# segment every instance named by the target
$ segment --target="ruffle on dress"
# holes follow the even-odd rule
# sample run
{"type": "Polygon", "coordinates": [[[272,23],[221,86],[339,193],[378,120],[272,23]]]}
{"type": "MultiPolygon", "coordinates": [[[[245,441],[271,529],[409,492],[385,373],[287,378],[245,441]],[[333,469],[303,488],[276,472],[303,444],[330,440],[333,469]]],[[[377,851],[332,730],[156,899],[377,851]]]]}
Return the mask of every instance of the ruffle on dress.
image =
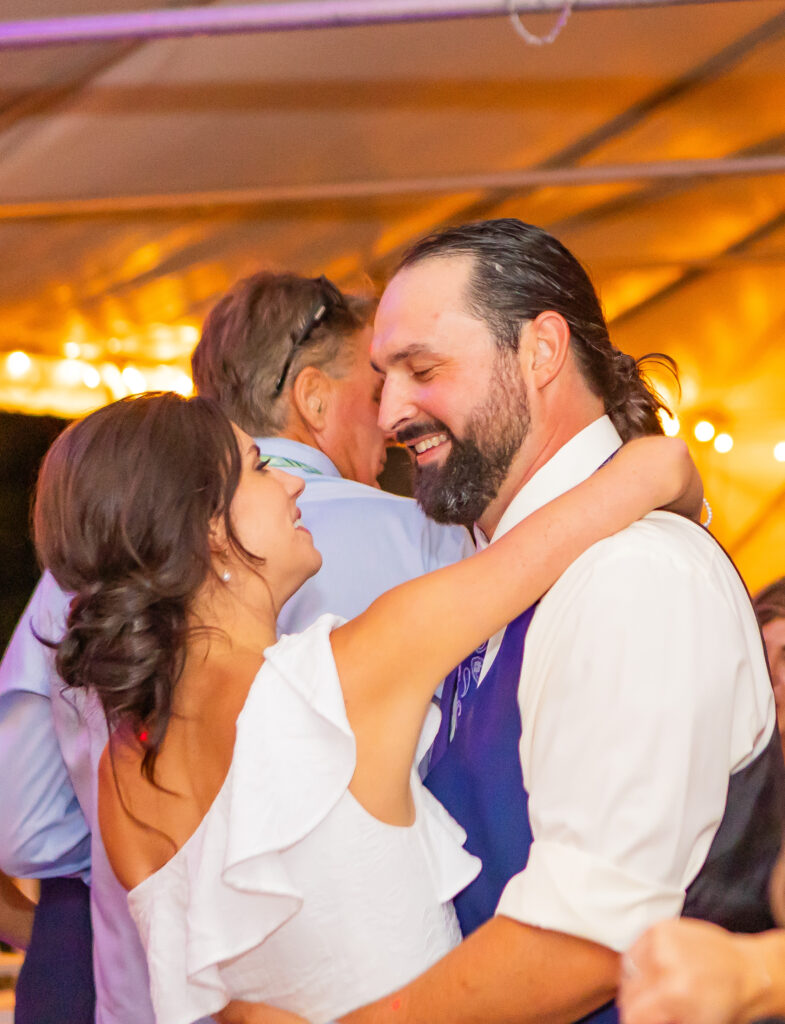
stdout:
{"type": "MultiPolygon", "coordinates": [[[[303,633],[284,637],[265,652],[265,660],[239,716],[232,764],[218,795],[194,833],[167,864],[129,893],[129,905],[147,953],[153,1003],[159,1024],[186,1024],[220,1010],[232,997],[221,976],[221,967],[260,945],[300,909],[303,896],[282,855],[314,830],[327,816],[348,789],[356,763],[356,743],[348,721],[330,643],[330,632],[345,620],[325,614],[303,633]]],[[[412,785],[429,870],[439,902],[447,902],[477,875],[481,863],[461,848],[466,834],[415,776],[412,785]]],[[[438,710],[427,724],[429,736],[438,728],[438,710]]]]}

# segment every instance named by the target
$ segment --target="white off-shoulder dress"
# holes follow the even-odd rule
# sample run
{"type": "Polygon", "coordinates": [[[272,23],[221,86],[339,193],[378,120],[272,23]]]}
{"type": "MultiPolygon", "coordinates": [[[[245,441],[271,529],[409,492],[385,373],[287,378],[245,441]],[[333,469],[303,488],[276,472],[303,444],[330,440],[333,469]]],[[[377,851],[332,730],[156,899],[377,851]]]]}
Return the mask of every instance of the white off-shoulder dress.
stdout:
{"type": "Polygon", "coordinates": [[[461,939],[451,901],[478,873],[481,863],[462,848],[466,834],[411,773],[416,820],[410,828],[386,825],[367,813],[348,791],[356,762],[355,740],[348,722],[328,634],[343,620],[326,614],[302,634],[286,636],[268,650],[238,720],[234,754],[226,780],[200,825],[166,865],[129,892],[129,905],[147,953],[153,1002],[158,1024],[187,1024],[219,1010],[232,998],[261,1001],[296,1012],[315,1024],[322,1024],[400,987],[429,967],[461,939]]]}

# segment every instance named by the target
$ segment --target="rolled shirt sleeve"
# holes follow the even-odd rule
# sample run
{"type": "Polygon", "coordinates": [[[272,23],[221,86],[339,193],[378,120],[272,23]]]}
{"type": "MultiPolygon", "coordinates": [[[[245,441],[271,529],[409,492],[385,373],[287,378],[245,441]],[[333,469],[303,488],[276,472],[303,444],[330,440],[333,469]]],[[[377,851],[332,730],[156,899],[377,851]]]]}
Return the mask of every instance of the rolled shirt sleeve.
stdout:
{"type": "Polygon", "coordinates": [[[74,789],[61,744],[78,741],[58,734],[51,701],[65,701],[54,669],[52,652],[37,640],[32,627],[43,637],[58,636],[67,599],[50,577],[45,575],[38,585],[16,629],[0,666],[0,822],[0,869],[18,877],[90,876],[90,831],[74,789]]]}
{"type": "Polygon", "coordinates": [[[729,774],[761,750],[773,727],[773,707],[758,633],[745,591],[720,549],[707,536],[689,536],[696,527],[664,514],[659,514],[596,546],[574,564],[542,602],[526,640],[520,695],[522,721],[521,758],[534,840],[525,870],[511,879],[502,894],[497,912],[534,925],[583,937],[621,951],[652,922],[681,913],[686,889],[701,867],[724,811],[729,774]]]}

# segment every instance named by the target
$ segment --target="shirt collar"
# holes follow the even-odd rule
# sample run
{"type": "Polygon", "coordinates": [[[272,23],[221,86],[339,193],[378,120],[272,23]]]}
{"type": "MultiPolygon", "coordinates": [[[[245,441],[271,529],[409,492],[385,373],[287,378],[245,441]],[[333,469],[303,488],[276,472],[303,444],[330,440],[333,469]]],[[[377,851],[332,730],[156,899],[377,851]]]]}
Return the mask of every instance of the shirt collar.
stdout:
{"type": "MultiPolygon", "coordinates": [[[[588,478],[623,444],[621,438],[608,416],[604,415],[590,424],[565,443],[519,490],[503,513],[492,540],[497,540],[523,519],[547,503],[588,478]]],[[[480,529],[475,526],[475,532],[478,548],[486,547],[489,542],[480,529]]]]}
{"type": "Polygon", "coordinates": [[[340,477],[341,475],[333,463],[322,451],[309,445],[282,437],[254,437],[255,442],[258,446],[261,454],[291,459],[306,465],[324,476],[340,477]]]}

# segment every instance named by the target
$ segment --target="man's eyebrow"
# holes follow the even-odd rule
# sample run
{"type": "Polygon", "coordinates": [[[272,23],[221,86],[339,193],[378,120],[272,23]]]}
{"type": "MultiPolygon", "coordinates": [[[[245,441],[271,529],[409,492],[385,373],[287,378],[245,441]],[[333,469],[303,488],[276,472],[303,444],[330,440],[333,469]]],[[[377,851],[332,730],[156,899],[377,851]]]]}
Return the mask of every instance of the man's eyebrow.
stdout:
{"type": "MultiPolygon", "coordinates": [[[[403,349],[395,353],[389,360],[388,366],[392,366],[401,363],[412,357],[425,352],[430,355],[434,355],[432,348],[428,344],[415,342],[403,349]]],[[[376,372],[385,373],[373,360],[371,360],[371,365],[376,372]]]]}

